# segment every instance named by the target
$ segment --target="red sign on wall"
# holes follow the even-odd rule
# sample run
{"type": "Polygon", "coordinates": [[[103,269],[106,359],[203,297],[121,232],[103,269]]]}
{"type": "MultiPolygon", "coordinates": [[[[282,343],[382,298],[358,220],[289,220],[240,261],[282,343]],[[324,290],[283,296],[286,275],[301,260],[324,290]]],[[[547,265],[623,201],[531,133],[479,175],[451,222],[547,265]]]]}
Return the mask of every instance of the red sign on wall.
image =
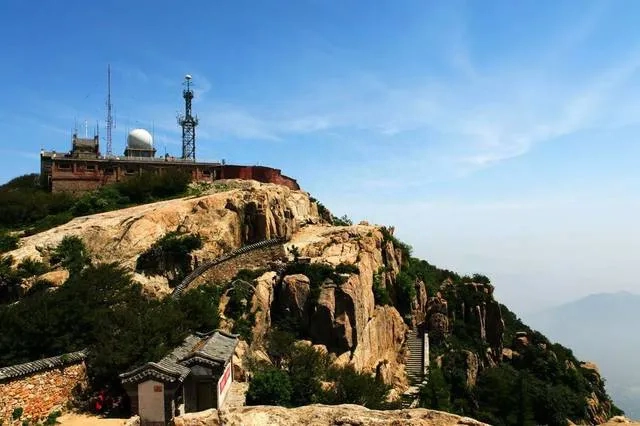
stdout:
{"type": "Polygon", "coordinates": [[[154,385],[153,387],[153,391],[156,392],[163,392],[163,388],[162,385],[154,385]]]}
{"type": "Polygon", "coordinates": [[[223,404],[226,393],[231,383],[232,379],[232,363],[230,362],[225,369],[223,373],[218,382],[218,408],[221,408],[222,404],[223,404]]]}

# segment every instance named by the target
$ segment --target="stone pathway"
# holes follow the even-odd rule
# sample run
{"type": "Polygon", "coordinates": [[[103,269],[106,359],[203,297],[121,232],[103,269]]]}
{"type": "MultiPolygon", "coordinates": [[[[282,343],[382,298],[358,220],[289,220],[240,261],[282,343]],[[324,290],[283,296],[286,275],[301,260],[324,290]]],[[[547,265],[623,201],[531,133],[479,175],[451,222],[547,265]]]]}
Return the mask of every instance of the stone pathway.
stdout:
{"type": "Polygon", "coordinates": [[[231,386],[225,402],[224,409],[227,410],[241,407],[245,405],[246,399],[246,393],[249,386],[249,382],[238,382],[234,381],[231,386]]]}

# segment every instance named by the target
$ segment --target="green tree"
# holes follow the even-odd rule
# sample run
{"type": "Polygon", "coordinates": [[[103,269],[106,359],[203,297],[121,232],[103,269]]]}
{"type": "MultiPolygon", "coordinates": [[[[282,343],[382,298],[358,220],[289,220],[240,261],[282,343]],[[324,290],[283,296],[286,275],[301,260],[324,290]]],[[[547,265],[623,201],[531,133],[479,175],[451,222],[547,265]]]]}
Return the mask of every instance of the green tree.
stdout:
{"type": "Polygon", "coordinates": [[[419,399],[421,407],[445,411],[451,411],[450,394],[449,387],[440,368],[430,366],[426,384],[420,388],[419,399]]]}
{"type": "Polygon", "coordinates": [[[367,373],[356,371],[354,367],[351,365],[339,368],[331,368],[326,378],[333,382],[333,386],[323,393],[322,398],[322,402],[330,404],[356,404],[364,406],[371,409],[384,409],[389,407],[385,399],[391,387],[367,373]]]}
{"type": "Polygon", "coordinates": [[[53,264],[59,264],[70,272],[70,274],[78,274],[83,268],[91,263],[91,260],[87,249],[83,241],[78,236],[65,236],[58,245],[54,249],[51,254],[50,262],[53,264]]]}

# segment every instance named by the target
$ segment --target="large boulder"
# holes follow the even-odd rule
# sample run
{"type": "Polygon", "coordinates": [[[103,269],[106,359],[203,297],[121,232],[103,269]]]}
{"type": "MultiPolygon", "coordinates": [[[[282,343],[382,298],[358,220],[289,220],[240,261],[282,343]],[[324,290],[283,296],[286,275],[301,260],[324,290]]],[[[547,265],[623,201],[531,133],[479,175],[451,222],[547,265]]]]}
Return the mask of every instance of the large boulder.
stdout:
{"type": "MultiPolygon", "coordinates": [[[[346,404],[329,406],[317,404],[293,408],[267,406],[243,407],[220,411],[220,423],[226,426],[289,426],[293,425],[326,426],[348,425],[353,426],[381,426],[385,425],[404,426],[441,426],[456,425],[481,426],[485,424],[472,419],[438,411],[422,409],[388,410],[387,411],[371,410],[359,405],[346,404]]],[[[184,426],[199,425],[198,423],[179,423],[184,426]]]]}

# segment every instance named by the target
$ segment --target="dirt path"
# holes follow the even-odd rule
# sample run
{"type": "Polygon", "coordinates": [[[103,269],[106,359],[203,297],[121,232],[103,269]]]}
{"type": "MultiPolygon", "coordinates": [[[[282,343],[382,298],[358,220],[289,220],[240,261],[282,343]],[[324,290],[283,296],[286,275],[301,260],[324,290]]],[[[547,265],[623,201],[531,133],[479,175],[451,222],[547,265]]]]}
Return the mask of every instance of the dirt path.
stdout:
{"type": "Polygon", "coordinates": [[[121,426],[125,424],[128,419],[124,419],[104,418],[89,415],[73,413],[68,413],[58,418],[58,422],[62,425],[69,426],[121,426]]]}

